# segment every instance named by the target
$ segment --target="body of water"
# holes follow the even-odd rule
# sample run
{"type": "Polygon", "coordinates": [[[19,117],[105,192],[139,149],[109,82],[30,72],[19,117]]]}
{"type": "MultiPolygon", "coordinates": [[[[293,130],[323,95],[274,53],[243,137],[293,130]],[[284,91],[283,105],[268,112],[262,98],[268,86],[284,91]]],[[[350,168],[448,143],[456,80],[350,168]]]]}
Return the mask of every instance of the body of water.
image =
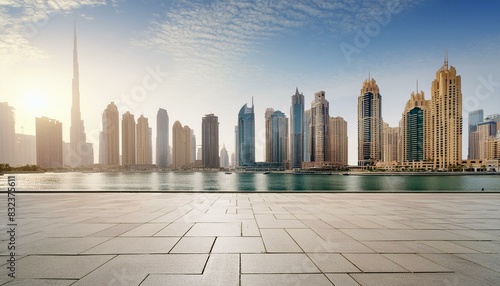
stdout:
{"type": "MultiPolygon", "coordinates": [[[[273,173],[269,174],[255,173],[238,173],[226,174],[222,172],[180,172],[158,173],[75,173],[53,173],[15,174],[17,186],[17,192],[28,191],[44,191],[48,192],[59,191],[103,191],[128,192],[137,191],[158,192],[181,191],[239,191],[246,192],[271,191],[275,192],[286,191],[306,192],[310,191],[317,192],[358,192],[362,191],[371,192],[473,192],[487,191],[492,192],[500,192],[500,175],[427,175],[423,176],[405,175],[401,176],[381,175],[372,176],[362,175],[353,175],[345,176],[336,174],[330,175],[273,173]]],[[[0,177],[0,191],[6,191],[7,185],[7,173],[0,177]]]]}

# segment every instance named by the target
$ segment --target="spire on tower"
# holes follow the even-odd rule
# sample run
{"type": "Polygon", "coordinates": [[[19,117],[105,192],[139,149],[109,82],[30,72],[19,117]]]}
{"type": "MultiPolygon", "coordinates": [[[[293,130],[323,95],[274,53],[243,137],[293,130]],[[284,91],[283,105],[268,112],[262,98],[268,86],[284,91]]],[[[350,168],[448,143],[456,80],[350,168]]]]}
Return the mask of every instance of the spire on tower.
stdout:
{"type": "Polygon", "coordinates": [[[448,52],[446,48],[444,56],[444,64],[443,68],[447,70],[448,68],[448,52]]]}

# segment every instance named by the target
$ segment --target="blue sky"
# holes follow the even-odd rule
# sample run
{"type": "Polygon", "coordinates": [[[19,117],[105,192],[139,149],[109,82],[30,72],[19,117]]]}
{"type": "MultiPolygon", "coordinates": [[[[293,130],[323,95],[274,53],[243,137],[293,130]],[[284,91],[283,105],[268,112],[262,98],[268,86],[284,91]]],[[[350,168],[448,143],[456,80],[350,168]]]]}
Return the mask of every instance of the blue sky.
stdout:
{"type": "MultiPolygon", "coordinates": [[[[142,114],[149,119],[154,131],[157,110],[161,107],[168,111],[171,125],[177,120],[194,129],[199,145],[201,141],[201,118],[209,112],[218,115],[220,124],[220,141],[231,153],[234,149],[234,129],[239,108],[255,99],[257,160],[263,160],[264,124],[264,110],[271,107],[289,114],[290,98],[297,86],[305,96],[308,108],[316,91],[324,90],[330,105],[330,116],[343,116],[348,122],[349,144],[349,162],[355,165],[357,158],[357,97],[369,70],[379,85],[382,96],[383,120],[396,127],[406,102],[419,80],[419,87],[430,99],[430,86],[436,71],[442,66],[444,50],[448,51],[449,61],[462,77],[462,88],[464,103],[464,126],[467,122],[467,112],[482,107],[486,114],[500,113],[500,16],[500,2],[495,0],[475,1],[428,0],[318,1],[267,1],[262,0],[198,1],[175,0],[171,1],[105,1],[97,0],[71,1],[55,0],[40,4],[7,0],[0,0],[0,102],[6,101],[16,108],[16,131],[34,135],[35,116],[47,116],[63,122],[63,138],[69,140],[71,96],[73,22],[77,23],[82,111],[88,138],[94,145],[97,154],[102,112],[110,101],[119,102],[120,112],[130,111],[138,117],[142,114]]],[[[466,131],[464,127],[464,159],[467,155],[466,131]]]]}

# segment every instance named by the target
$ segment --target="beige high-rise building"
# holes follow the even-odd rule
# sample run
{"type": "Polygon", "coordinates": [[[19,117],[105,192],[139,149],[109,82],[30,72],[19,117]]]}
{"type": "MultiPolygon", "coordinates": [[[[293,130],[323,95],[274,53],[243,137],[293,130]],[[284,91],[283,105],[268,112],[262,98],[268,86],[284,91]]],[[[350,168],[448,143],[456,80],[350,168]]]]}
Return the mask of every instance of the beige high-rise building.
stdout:
{"type": "Polygon", "coordinates": [[[329,102],[325,98],[325,91],[320,91],[315,93],[315,97],[311,105],[311,116],[310,135],[311,161],[316,162],[328,161],[328,142],[329,106],[329,102]]]}
{"type": "Polygon", "coordinates": [[[136,125],[134,115],[129,112],[122,115],[122,165],[125,166],[136,165],[136,125]]]}
{"type": "Polygon", "coordinates": [[[390,127],[388,123],[383,123],[383,127],[382,146],[383,162],[397,162],[398,158],[399,143],[400,131],[400,127],[390,127]]]}
{"type": "Polygon", "coordinates": [[[148,164],[152,164],[151,157],[151,137],[148,119],[142,115],[137,119],[136,136],[136,160],[137,164],[142,164],[140,165],[148,164]]]}
{"type": "Polygon", "coordinates": [[[173,125],[172,134],[173,138],[172,159],[172,168],[175,169],[186,168],[190,166],[191,156],[191,130],[188,126],[184,126],[177,120],[173,125]]]}
{"type": "Polygon", "coordinates": [[[56,120],[45,117],[36,118],[36,157],[37,165],[42,168],[63,168],[63,152],[62,129],[62,123],[56,120]]]}
{"type": "Polygon", "coordinates": [[[333,117],[329,119],[329,132],[328,130],[330,141],[329,147],[330,151],[330,156],[328,160],[332,162],[337,163],[344,166],[348,166],[348,143],[347,122],[341,117],[333,117]]]}
{"type": "Polygon", "coordinates": [[[372,77],[363,82],[363,86],[358,97],[358,165],[361,166],[373,165],[382,160],[382,136],[381,97],[377,83],[372,77]]]}
{"type": "Polygon", "coordinates": [[[424,92],[420,91],[421,92],[412,92],[403,112],[401,122],[401,147],[400,161],[407,162],[432,160],[432,124],[431,101],[425,99],[424,92]]]}
{"type": "Polygon", "coordinates": [[[432,134],[431,139],[433,143],[431,147],[433,156],[435,169],[448,169],[453,166],[457,166],[461,164],[462,160],[462,104],[461,77],[457,74],[456,69],[452,66],[448,67],[448,61],[446,56],[443,66],[436,72],[436,77],[431,86],[431,96],[432,122],[431,129],[432,134]]]}
{"type": "Polygon", "coordinates": [[[272,108],[267,108],[265,111],[265,133],[266,131],[265,138],[265,161],[268,162],[272,162],[272,152],[271,139],[272,135],[271,134],[272,124],[271,117],[274,113],[274,109],[272,108]]]}
{"type": "Polygon", "coordinates": [[[15,165],[15,143],[16,139],[15,128],[15,117],[14,108],[10,106],[5,102],[0,102],[0,164],[10,164],[11,166],[15,165]]]}
{"type": "Polygon", "coordinates": [[[103,136],[103,140],[104,148],[102,149],[105,155],[103,164],[107,165],[119,165],[120,161],[119,142],[119,115],[118,110],[114,102],[111,102],[104,111],[102,115],[103,136]]]}

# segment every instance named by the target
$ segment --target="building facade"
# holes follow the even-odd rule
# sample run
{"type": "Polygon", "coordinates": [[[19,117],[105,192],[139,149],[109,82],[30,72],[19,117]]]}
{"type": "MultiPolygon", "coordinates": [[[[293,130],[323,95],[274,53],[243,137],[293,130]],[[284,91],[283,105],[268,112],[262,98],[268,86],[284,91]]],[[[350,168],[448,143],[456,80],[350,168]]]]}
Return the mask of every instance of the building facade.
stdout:
{"type": "Polygon", "coordinates": [[[274,113],[274,109],[272,108],[267,108],[265,111],[265,158],[265,162],[272,162],[272,154],[271,139],[272,137],[271,132],[272,126],[271,117],[274,113]]]}
{"type": "Polygon", "coordinates": [[[383,129],[382,144],[383,148],[382,152],[383,156],[382,162],[397,162],[398,160],[400,129],[399,127],[390,127],[388,123],[383,123],[383,129]]]}
{"type": "Polygon", "coordinates": [[[337,164],[341,166],[348,166],[348,143],[347,122],[341,117],[331,117],[329,120],[330,150],[330,156],[329,161],[333,163],[337,164]]]}
{"type": "Polygon", "coordinates": [[[328,140],[329,106],[329,102],[325,98],[325,91],[320,91],[315,93],[315,97],[311,105],[310,143],[311,153],[311,161],[318,162],[327,161],[328,154],[328,140]]]}
{"type": "Polygon", "coordinates": [[[122,166],[129,166],[136,165],[136,125],[134,115],[127,111],[127,112],[122,115],[122,166]]]}
{"type": "Polygon", "coordinates": [[[270,117],[271,126],[270,127],[270,139],[269,137],[270,145],[270,160],[266,162],[271,162],[284,165],[284,164],[288,159],[288,119],[283,112],[279,111],[274,111],[270,117]]]}
{"type": "Polygon", "coordinates": [[[62,123],[56,120],[45,117],[36,118],[36,151],[37,165],[42,168],[63,168],[63,151],[62,128],[62,123]]]}
{"type": "Polygon", "coordinates": [[[304,154],[303,158],[303,162],[310,162],[311,160],[311,109],[304,111],[304,125],[303,146],[303,154],[304,154]]]}
{"type": "Polygon", "coordinates": [[[15,117],[14,108],[10,106],[6,102],[0,103],[0,164],[8,164],[12,166],[14,165],[15,155],[15,143],[16,139],[15,128],[15,117]]]}
{"type": "Polygon", "coordinates": [[[462,161],[462,104],[461,77],[457,74],[456,69],[452,66],[448,66],[448,61],[445,57],[444,65],[436,72],[436,77],[433,81],[431,86],[432,132],[432,141],[433,139],[432,150],[435,169],[447,170],[451,167],[460,165],[462,161]]]}
{"type": "Polygon", "coordinates": [[[172,168],[175,169],[189,168],[191,165],[191,156],[192,150],[191,146],[192,134],[191,130],[188,125],[184,126],[177,120],[173,125],[172,133],[173,137],[172,160],[172,168]]]}
{"type": "Polygon", "coordinates": [[[103,157],[105,161],[100,163],[106,165],[120,165],[119,135],[119,115],[118,110],[114,102],[111,102],[104,111],[102,115],[102,124],[103,140],[104,147],[103,149],[104,153],[103,157]]]}
{"type": "Polygon", "coordinates": [[[403,112],[401,122],[401,157],[400,161],[406,162],[427,161],[432,160],[431,147],[432,142],[431,137],[431,113],[430,100],[426,100],[423,91],[419,92],[412,92],[403,112]]]}
{"type": "Polygon", "coordinates": [[[237,161],[239,167],[250,166],[255,163],[255,120],[253,100],[252,101],[252,107],[248,108],[246,104],[241,108],[238,115],[237,148],[238,156],[237,161]]]}
{"type": "Polygon", "coordinates": [[[477,132],[477,128],[478,124],[484,121],[484,111],[481,109],[475,110],[468,113],[468,159],[480,159],[479,152],[479,137],[477,132]]]}
{"type": "Polygon", "coordinates": [[[361,94],[358,98],[358,166],[362,166],[373,165],[382,159],[382,115],[381,104],[382,100],[377,83],[372,77],[363,82],[363,86],[361,90],[361,94]]]}
{"type": "Polygon", "coordinates": [[[160,108],[157,113],[157,120],[156,125],[157,123],[156,142],[156,164],[158,168],[168,168],[169,154],[169,117],[167,111],[164,109],[160,108]]]}
{"type": "Polygon", "coordinates": [[[219,149],[219,126],[218,117],[213,114],[208,114],[202,118],[202,163],[203,167],[208,168],[220,168],[219,149]]]}
{"type": "Polygon", "coordinates": [[[301,92],[300,94],[297,87],[295,94],[291,96],[290,119],[290,164],[291,168],[301,168],[304,157],[304,106],[305,108],[304,96],[301,92]]]}
{"type": "Polygon", "coordinates": [[[150,131],[148,119],[142,115],[137,119],[136,132],[136,163],[139,165],[148,165],[152,164],[151,156],[152,152],[151,147],[151,131],[150,131]]]}

